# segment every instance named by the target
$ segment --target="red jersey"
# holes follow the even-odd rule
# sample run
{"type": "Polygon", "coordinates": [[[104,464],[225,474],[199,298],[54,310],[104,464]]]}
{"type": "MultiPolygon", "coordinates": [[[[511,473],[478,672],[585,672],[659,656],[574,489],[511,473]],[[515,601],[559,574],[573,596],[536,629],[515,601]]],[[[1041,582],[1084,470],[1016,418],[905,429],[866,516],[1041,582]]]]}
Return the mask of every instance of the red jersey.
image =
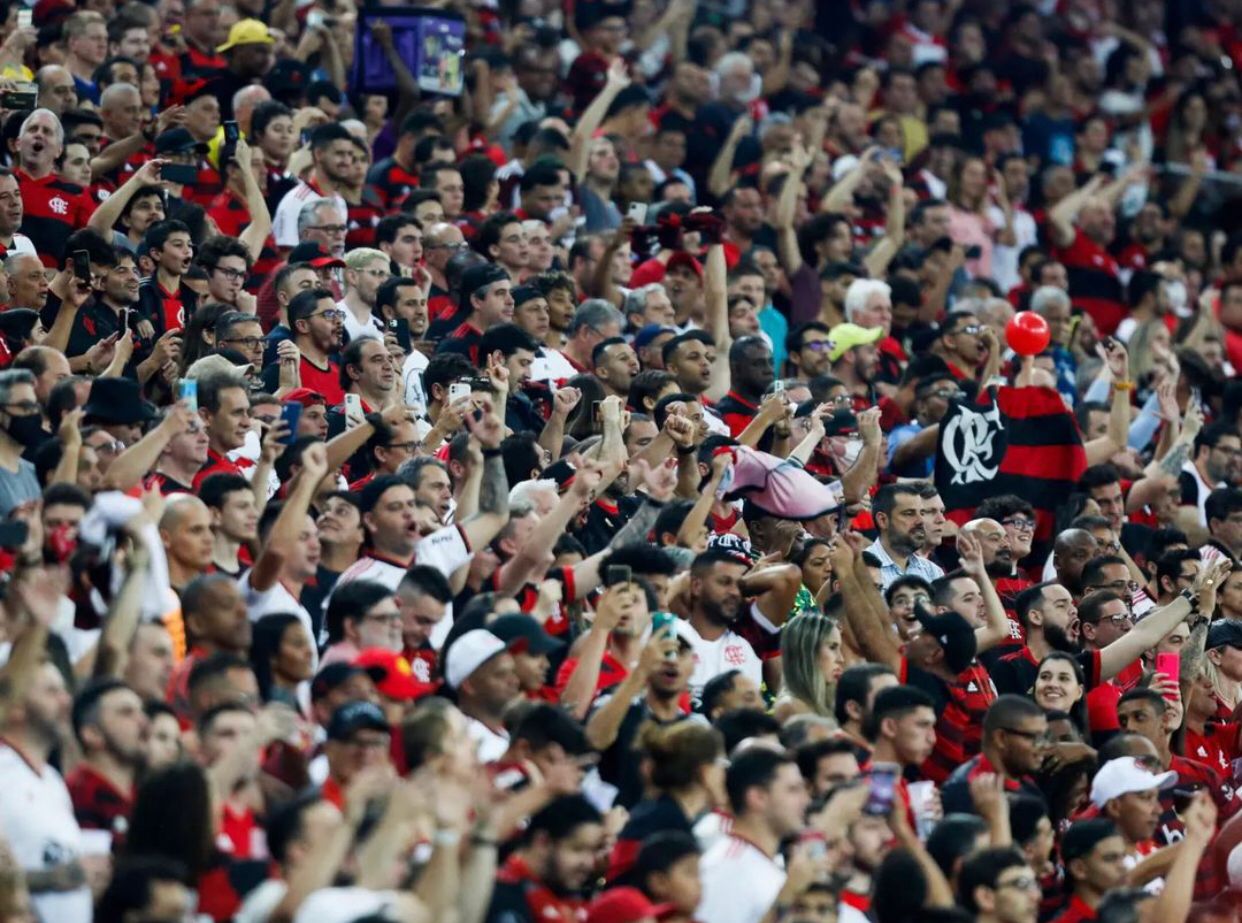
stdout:
{"type": "Polygon", "coordinates": [[[1102,336],[1111,336],[1128,313],[1125,303],[1118,262],[1104,248],[1090,239],[1080,230],[1076,230],[1073,242],[1067,247],[1053,247],[1052,256],[1066,266],[1072,299],[1076,307],[1082,307],[1092,316],[1102,336]]]}
{"type": "Polygon", "coordinates": [[[344,390],[340,382],[340,368],[335,362],[329,359],[325,369],[313,364],[304,353],[300,360],[299,368],[302,387],[308,388],[324,397],[327,406],[332,407],[344,403],[344,390]]]}

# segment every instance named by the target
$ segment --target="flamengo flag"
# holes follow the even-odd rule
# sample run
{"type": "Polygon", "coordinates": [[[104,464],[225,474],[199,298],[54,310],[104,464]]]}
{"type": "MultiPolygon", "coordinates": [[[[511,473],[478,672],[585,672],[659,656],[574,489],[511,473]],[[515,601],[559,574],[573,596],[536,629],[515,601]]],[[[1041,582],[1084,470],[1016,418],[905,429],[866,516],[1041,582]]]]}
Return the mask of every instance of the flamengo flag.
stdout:
{"type": "Polygon", "coordinates": [[[1057,391],[1048,387],[1003,387],[981,390],[977,402],[954,402],[941,422],[935,462],[934,482],[946,506],[946,516],[960,525],[972,519],[976,507],[986,498],[1011,493],[1029,501],[1037,512],[1036,540],[1051,539],[1056,508],[1069,497],[1087,464],[1078,425],[1057,391]]]}

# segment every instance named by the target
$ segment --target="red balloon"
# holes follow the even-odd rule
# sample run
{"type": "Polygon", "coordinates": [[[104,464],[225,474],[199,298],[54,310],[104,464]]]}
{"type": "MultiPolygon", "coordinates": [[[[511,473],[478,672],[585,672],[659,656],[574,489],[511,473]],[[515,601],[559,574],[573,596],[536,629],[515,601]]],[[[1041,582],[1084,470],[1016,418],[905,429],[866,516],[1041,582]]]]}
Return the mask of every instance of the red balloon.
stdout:
{"type": "Polygon", "coordinates": [[[1006,338],[1009,345],[1019,356],[1040,355],[1050,343],[1050,329],[1046,320],[1034,311],[1023,311],[1017,313],[1008,323],[1006,330],[1006,338]]]}

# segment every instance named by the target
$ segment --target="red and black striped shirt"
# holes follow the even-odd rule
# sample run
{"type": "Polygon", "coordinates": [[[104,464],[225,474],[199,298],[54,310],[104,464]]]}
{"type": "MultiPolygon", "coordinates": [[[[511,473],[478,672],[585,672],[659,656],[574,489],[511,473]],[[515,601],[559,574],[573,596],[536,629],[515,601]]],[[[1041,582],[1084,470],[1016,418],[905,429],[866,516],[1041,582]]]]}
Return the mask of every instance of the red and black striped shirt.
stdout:
{"type": "Polygon", "coordinates": [[[58,269],[62,260],[65,240],[73,232],[84,227],[95,210],[95,204],[81,186],[63,181],[54,173],[40,179],[32,178],[20,168],[15,168],[14,173],[18,181],[23,207],[23,218],[20,231],[31,240],[44,266],[58,269]]]}
{"type": "Polygon", "coordinates": [[[911,664],[903,656],[899,673],[900,682],[916,686],[929,693],[935,702],[937,715],[936,740],[932,754],[921,766],[922,777],[942,784],[956,768],[981,752],[982,727],[984,715],[997,697],[996,689],[987,671],[979,663],[973,663],[949,683],[911,664]]]}

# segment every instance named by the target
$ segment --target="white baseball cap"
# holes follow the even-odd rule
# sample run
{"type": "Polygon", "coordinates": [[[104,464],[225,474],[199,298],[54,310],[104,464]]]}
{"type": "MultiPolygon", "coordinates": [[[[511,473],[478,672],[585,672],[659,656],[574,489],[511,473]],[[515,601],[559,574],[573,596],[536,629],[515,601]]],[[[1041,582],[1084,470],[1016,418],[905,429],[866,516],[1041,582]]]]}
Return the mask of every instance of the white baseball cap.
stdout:
{"type": "Polygon", "coordinates": [[[1168,771],[1157,774],[1152,772],[1139,763],[1135,757],[1121,757],[1110,761],[1100,768],[1093,781],[1091,791],[1091,801],[1098,808],[1102,808],[1110,801],[1125,794],[1166,789],[1174,785],[1179,777],[1176,771],[1168,771]]]}
{"type": "Polygon", "coordinates": [[[506,650],[506,643],[486,629],[475,629],[463,633],[452,644],[446,653],[444,672],[445,679],[450,688],[457,689],[470,675],[487,661],[506,650]]]}

